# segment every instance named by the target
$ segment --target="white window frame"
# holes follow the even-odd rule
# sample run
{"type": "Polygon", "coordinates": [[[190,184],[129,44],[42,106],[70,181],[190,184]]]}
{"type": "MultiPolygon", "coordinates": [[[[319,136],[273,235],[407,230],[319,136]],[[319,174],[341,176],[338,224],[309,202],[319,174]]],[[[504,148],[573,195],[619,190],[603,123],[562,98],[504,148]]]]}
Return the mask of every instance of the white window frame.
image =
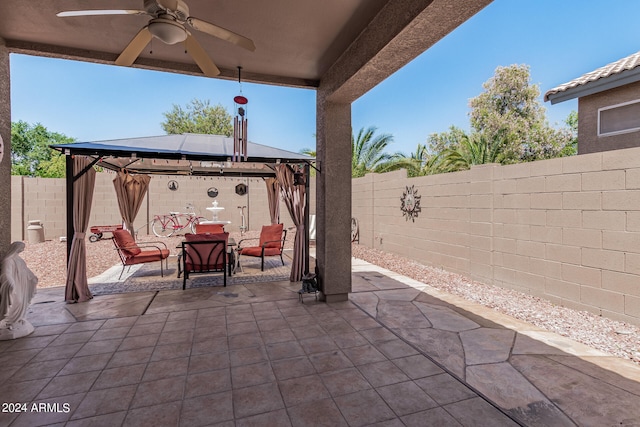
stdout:
{"type": "Polygon", "coordinates": [[[637,103],[640,103],[640,99],[634,100],[609,106],[599,108],[597,112],[597,137],[604,137],[617,135],[635,132],[640,131],[640,125],[637,127],[616,131],[604,133],[601,132],[601,111],[609,110],[637,103]]]}

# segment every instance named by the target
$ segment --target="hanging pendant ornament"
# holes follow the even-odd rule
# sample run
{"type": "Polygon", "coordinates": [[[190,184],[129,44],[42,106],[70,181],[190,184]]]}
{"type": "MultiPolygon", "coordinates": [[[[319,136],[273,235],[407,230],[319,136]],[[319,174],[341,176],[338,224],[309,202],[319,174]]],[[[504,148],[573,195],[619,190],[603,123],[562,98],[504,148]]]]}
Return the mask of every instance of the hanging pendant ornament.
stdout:
{"type": "Polygon", "coordinates": [[[248,99],[242,95],[241,76],[241,71],[242,67],[238,66],[238,80],[240,87],[240,94],[234,98],[234,109],[236,113],[234,120],[234,146],[233,161],[238,161],[247,160],[247,109],[248,99]]]}

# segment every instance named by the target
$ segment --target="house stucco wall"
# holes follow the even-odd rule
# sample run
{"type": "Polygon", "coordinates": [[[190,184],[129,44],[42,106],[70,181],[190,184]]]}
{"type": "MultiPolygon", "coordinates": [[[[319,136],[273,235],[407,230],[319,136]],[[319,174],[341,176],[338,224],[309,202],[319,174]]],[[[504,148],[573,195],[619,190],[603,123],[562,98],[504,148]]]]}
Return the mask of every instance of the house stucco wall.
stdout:
{"type": "Polygon", "coordinates": [[[634,147],[640,146],[640,131],[600,137],[598,135],[598,109],[631,101],[640,99],[640,82],[636,82],[631,84],[579,98],[578,103],[578,115],[579,119],[578,128],[578,150],[579,154],[583,154],[634,147]]]}
{"type": "Polygon", "coordinates": [[[640,324],[640,147],[507,166],[493,165],[477,166],[468,171],[407,179],[405,171],[370,175],[353,180],[352,214],[360,224],[360,244],[397,254],[424,264],[442,268],[484,283],[493,284],[547,299],[557,304],[602,315],[614,319],[640,324]],[[400,200],[407,186],[415,185],[421,198],[421,211],[414,222],[402,216],[400,200]]]}

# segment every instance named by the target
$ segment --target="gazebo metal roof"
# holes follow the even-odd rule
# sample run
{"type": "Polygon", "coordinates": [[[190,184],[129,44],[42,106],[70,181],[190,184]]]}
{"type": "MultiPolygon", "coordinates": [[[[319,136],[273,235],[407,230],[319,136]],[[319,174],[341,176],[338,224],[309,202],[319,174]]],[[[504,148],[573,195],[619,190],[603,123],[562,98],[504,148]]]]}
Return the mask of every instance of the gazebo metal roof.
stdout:
{"type": "Polygon", "coordinates": [[[196,176],[220,174],[227,176],[271,176],[276,175],[270,165],[281,163],[308,163],[314,161],[313,157],[255,143],[248,142],[248,155],[247,160],[233,162],[233,139],[225,136],[196,134],[176,134],[159,136],[51,145],[52,148],[68,155],[84,155],[100,159],[97,165],[115,171],[125,169],[132,173],[175,175],[192,175],[196,176]]]}

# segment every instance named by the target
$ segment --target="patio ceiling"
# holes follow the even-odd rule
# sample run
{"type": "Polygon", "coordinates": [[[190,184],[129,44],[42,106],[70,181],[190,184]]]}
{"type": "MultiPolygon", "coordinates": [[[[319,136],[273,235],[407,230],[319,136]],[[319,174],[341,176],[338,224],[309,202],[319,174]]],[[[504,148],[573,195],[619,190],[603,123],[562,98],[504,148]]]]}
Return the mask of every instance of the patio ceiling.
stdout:
{"type": "MultiPolygon", "coordinates": [[[[185,0],[190,10],[190,15],[234,31],[252,39],[257,47],[254,53],[197,31],[192,33],[221,71],[220,78],[237,79],[237,66],[243,66],[243,80],[290,86],[316,88],[339,59],[356,65],[337,70],[347,78],[367,64],[375,65],[369,74],[360,76],[365,82],[351,98],[359,96],[401,67],[488,4],[491,0],[306,0],[287,1],[241,0],[185,0]],[[420,37],[411,36],[410,41],[397,35],[413,26],[420,37]],[[380,52],[384,55],[383,62],[371,63],[380,52]]],[[[111,64],[149,19],[147,15],[110,15],[59,18],[56,13],[67,10],[96,9],[143,9],[143,0],[1,0],[0,5],[0,34],[10,52],[111,64]]],[[[181,44],[170,45],[154,40],[141,54],[133,67],[196,75],[203,75],[181,44]]]]}

